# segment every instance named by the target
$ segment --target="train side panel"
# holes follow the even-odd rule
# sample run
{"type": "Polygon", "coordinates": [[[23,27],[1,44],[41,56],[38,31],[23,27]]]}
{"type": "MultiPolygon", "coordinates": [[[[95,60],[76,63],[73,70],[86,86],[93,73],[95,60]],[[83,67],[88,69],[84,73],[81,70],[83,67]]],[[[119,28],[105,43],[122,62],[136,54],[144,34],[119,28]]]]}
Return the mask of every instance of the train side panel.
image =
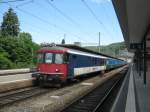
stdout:
{"type": "Polygon", "coordinates": [[[107,65],[107,70],[108,70],[121,66],[125,64],[125,62],[120,60],[114,59],[107,59],[107,63],[106,67],[107,65]]]}
{"type": "Polygon", "coordinates": [[[68,67],[68,76],[67,74],[68,79],[71,78],[85,74],[91,73],[104,70],[106,69],[105,63],[105,59],[98,58],[86,56],[73,54],[70,54],[70,57],[68,67]]]}

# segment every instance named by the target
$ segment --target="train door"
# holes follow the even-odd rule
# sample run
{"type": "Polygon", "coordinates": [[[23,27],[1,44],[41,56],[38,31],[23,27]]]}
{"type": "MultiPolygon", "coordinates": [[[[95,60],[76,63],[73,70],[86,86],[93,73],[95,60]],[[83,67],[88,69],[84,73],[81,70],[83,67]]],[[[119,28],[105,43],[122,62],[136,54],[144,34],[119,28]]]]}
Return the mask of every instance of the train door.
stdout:
{"type": "Polygon", "coordinates": [[[44,62],[45,58],[45,54],[43,53],[38,53],[37,60],[37,68],[39,72],[44,72],[45,70],[45,60],[44,62]]]}
{"type": "Polygon", "coordinates": [[[68,71],[68,76],[67,74],[68,78],[69,79],[70,79],[74,77],[74,70],[76,63],[76,58],[77,56],[73,54],[70,54],[69,57],[68,71]]]}

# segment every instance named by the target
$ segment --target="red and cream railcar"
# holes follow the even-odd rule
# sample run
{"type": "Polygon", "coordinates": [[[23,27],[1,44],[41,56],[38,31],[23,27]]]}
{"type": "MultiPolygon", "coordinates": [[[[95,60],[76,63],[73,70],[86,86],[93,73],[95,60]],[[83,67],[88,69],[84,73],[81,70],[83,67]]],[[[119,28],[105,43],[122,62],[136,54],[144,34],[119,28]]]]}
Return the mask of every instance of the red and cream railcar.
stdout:
{"type": "Polygon", "coordinates": [[[50,47],[44,47],[38,50],[38,58],[37,67],[38,73],[33,76],[36,77],[37,81],[38,82],[43,85],[47,83],[58,83],[60,84],[67,81],[68,80],[70,80],[74,79],[74,78],[82,75],[100,71],[104,71],[106,68],[106,59],[108,58],[100,55],[87,52],[85,52],[78,50],[68,48],[64,47],[57,46],[54,46],[50,47]]]}

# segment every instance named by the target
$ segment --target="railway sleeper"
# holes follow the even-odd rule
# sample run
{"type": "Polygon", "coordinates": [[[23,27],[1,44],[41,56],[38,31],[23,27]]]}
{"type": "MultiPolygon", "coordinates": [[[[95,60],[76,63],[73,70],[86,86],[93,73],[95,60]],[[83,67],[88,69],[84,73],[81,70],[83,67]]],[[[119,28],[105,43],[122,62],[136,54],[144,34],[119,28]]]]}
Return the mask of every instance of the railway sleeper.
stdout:
{"type": "Polygon", "coordinates": [[[119,82],[122,77],[123,79],[123,77],[126,72],[121,72],[123,73],[120,73],[111,79],[105,82],[105,83],[98,87],[93,91],[85,96],[79,100],[75,102],[61,112],[80,112],[78,111],[83,112],[93,112],[97,107],[98,106],[103,103],[109,94],[113,87],[114,90],[115,85],[119,82]]]}

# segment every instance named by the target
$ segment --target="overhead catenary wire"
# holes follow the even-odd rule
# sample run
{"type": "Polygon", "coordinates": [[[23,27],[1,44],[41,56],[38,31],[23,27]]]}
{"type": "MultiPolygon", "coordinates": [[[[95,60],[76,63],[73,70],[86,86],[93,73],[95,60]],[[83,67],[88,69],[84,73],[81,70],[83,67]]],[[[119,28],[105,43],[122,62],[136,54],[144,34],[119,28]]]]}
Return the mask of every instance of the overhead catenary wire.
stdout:
{"type": "Polygon", "coordinates": [[[0,1],[0,3],[5,3],[8,4],[6,3],[18,2],[27,1],[25,0],[10,0],[8,1],[0,1]]]}
{"type": "MultiPolygon", "coordinates": [[[[41,28],[41,27],[31,23],[23,21],[20,21],[23,23],[27,25],[28,23],[28,27],[29,26],[33,28],[38,30],[39,31],[43,30],[43,28],[41,28]]],[[[50,30],[45,28],[44,31],[46,30],[46,31],[50,32],[50,30]]]]}
{"type": "MultiPolygon", "coordinates": [[[[35,33],[40,34],[39,32],[43,30],[43,28],[39,26],[35,25],[31,23],[27,23],[31,26],[29,27],[32,27],[32,29],[37,30],[39,31],[35,33]]],[[[44,27],[44,31],[50,33],[50,30],[45,28],[44,27]]],[[[63,35],[63,33],[58,34],[58,33],[55,35],[63,35]]],[[[24,25],[25,24],[28,22],[23,21],[24,25]]],[[[56,37],[57,40],[59,37],[56,37]]]]}
{"type": "MultiPolygon", "coordinates": [[[[104,13],[106,17],[107,18],[111,18],[108,12],[103,4],[102,5],[102,6],[104,13]]],[[[112,29],[116,29],[115,28],[113,23],[110,19],[109,23],[111,24],[112,28],[112,29]]]]}
{"type": "MultiPolygon", "coordinates": [[[[27,12],[23,10],[20,8],[18,7],[23,6],[32,2],[34,2],[34,0],[28,0],[30,1],[24,0],[13,0],[5,2],[9,4],[9,2],[25,1],[27,1],[27,2],[17,5],[15,8],[22,12],[27,14],[28,13],[28,15],[32,16],[32,17],[36,18],[45,23],[47,23],[56,28],[62,31],[66,32],[67,31],[63,28],[59,26],[57,26],[57,25],[50,22],[41,18],[41,17],[35,15],[30,13],[30,12],[27,12]]],[[[59,13],[63,14],[66,19],[67,19],[71,22],[75,24],[76,24],[77,27],[78,23],[77,23],[71,18],[60,10],[59,9],[52,4],[55,8],[56,11],[56,8],[57,8],[57,11],[59,11],[59,13]]],[[[84,40],[80,38],[81,37],[75,34],[71,33],[69,33],[80,40],[84,41],[88,41],[86,40],[84,40]]]]}
{"type": "MultiPolygon", "coordinates": [[[[12,28],[18,25],[6,25],[4,26],[0,26],[1,30],[3,28],[12,28]]],[[[33,28],[37,27],[38,26],[34,26],[33,24],[29,26],[33,28]]],[[[40,31],[40,30],[41,29],[37,30],[40,31]]],[[[30,24],[31,24],[31,23],[30,22],[30,24]]],[[[37,29],[38,28],[36,28],[36,29],[37,29]]],[[[20,30],[21,30],[21,29],[20,28],[20,30]]]]}
{"type": "MultiPolygon", "coordinates": [[[[43,28],[40,27],[31,23],[28,23],[29,24],[31,29],[34,30],[36,30],[35,34],[36,32],[39,36],[41,34],[39,33],[42,29],[43,30],[43,28]]],[[[3,27],[1,26],[0,25],[0,29],[3,28],[12,28],[13,26],[17,26],[15,25],[7,25],[3,27]]],[[[51,31],[47,29],[45,29],[44,28],[44,32],[46,30],[49,32],[51,31]]],[[[28,22],[22,21],[24,24],[28,24],[26,23],[28,22]]],[[[58,38],[57,36],[56,38],[58,38]]],[[[21,29],[20,28],[20,30],[21,30],[21,29]]],[[[57,35],[58,35],[58,34],[57,33],[57,35]]],[[[59,35],[60,35],[60,34],[59,33],[59,35]]]]}
{"type": "Polygon", "coordinates": [[[91,14],[99,24],[103,26],[107,34],[108,32],[110,36],[112,36],[107,28],[103,23],[98,17],[92,9],[87,3],[85,0],[81,0],[85,6],[89,11],[91,14]]]}
{"type": "Polygon", "coordinates": [[[41,18],[40,17],[33,14],[22,9],[17,6],[16,9],[19,10],[19,11],[31,16],[41,21],[42,22],[47,23],[45,24],[49,24],[54,27],[62,30],[61,28],[56,26],[56,25],[45,20],[41,18]]]}
{"type": "Polygon", "coordinates": [[[59,9],[53,4],[48,0],[46,0],[48,4],[60,14],[72,23],[77,25],[78,27],[78,23],[77,23],[70,17],[62,11],[59,9]]]}
{"type": "MultiPolygon", "coordinates": [[[[41,29],[43,29],[43,28],[40,28],[40,27],[31,23],[28,23],[28,24],[30,24],[30,27],[31,29],[38,30],[36,33],[38,34],[40,34],[39,32],[41,31],[41,29]]],[[[1,28],[12,28],[17,25],[5,25],[5,26],[0,26],[0,30],[1,28]]],[[[25,22],[25,21],[21,20],[21,22],[23,22],[27,24],[27,22],[25,22]]],[[[47,30],[49,32],[51,31],[47,29],[44,29],[47,30]]],[[[31,0],[30,0],[31,1],[31,0]]],[[[32,1],[33,1],[33,0],[32,1]]],[[[10,4],[9,4],[10,5],[10,4]]],[[[21,30],[21,29],[20,30],[21,30]]]]}
{"type": "Polygon", "coordinates": [[[103,25],[103,23],[102,23],[94,12],[85,1],[86,0],[81,0],[87,8],[89,11],[97,21],[100,25],[103,25]]]}
{"type": "MultiPolygon", "coordinates": [[[[31,23],[28,23],[31,29],[37,32],[34,32],[39,35],[41,34],[39,32],[43,30],[44,29],[39,26],[35,25],[31,23]]],[[[17,25],[6,25],[4,26],[0,26],[0,30],[2,28],[12,28],[17,25]]],[[[45,31],[50,32],[50,30],[45,28],[44,31],[47,30],[45,31]]],[[[61,33],[59,34],[55,34],[58,36],[59,35],[63,35],[65,33],[61,33]]],[[[21,22],[24,22],[22,23],[27,24],[27,22],[21,20],[21,22]]],[[[61,37],[56,37],[56,39],[60,38],[61,37]]],[[[20,28],[20,30],[21,30],[21,29],[20,28]]]]}
{"type": "MultiPolygon", "coordinates": [[[[22,6],[22,4],[20,5],[18,5],[13,8],[17,8],[15,9],[21,12],[34,18],[37,19],[42,22],[46,24],[48,24],[53,27],[57,29],[66,33],[66,32],[70,32],[68,33],[74,36],[72,37],[76,37],[76,39],[78,39],[80,41],[86,41],[82,39],[81,40],[80,36],[79,36],[76,34],[72,33],[69,31],[68,31],[61,27],[56,25],[57,24],[54,24],[44,19],[42,19],[42,18],[31,13],[20,8],[20,6],[22,6]]],[[[32,2],[33,2],[35,1],[31,0],[27,3],[28,4],[32,2]]],[[[10,6],[13,7],[10,3],[9,3],[6,4],[10,6]]],[[[26,3],[24,4],[26,5],[26,3]]],[[[63,34],[64,34],[64,33],[63,32],[63,34]]]]}
{"type": "MultiPolygon", "coordinates": [[[[85,34],[92,35],[91,34],[87,32],[82,29],[80,24],[78,23],[73,19],[65,13],[55,5],[53,3],[52,4],[50,0],[46,0],[49,5],[60,14],[69,21],[70,21],[70,23],[74,24],[77,28],[77,29],[81,31],[79,32],[84,32],[85,34]]],[[[91,36],[91,37],[92,37],[93,36],[91,36]]]]}
{"type": "MultiPolygon", "coordinates": [[[[63,28],[59,26],[57,26],[57,25],[50,22],[44,19],[43,19],[40,17],[31,13],[24,10],[18,7],[14,7],[21,12],[33,17],[37,19],[46,24],[48,24],[57,29],[61,31],[68,32],[70,31],[67,31],[63,28]]],[[[73,33],[69,33],[80,40],[83,40],[80,38],[81,37],[73,33]]],[[[83,41],[85,41],[84,39],[83,41]]]]}
{"type": "MultiPolygon", "coordinates": [[[[26,2],[21,4],[19,4],[15,7],[19,8],[23,6],[27,5],[31,3],[34,3],[34,0],[30,0],[26,2]]],[[[35,25],[31,23],[29,23],[31,25],[29,26],[33,28],[34,29],[38,29],[36,30],[40,31],[44,29],[39,26],[35,25]]],[[[46,30],[46,31],[50,32],[50,30],[45,28],[44,31],[46,30]]],[[[24,23],[25,23],[25,22],[24,21],[24,23]]]]}
{"type": "Polygon", "coordinates": [[[34,0],[30,0],[28,1],[27,1],[23,3],[17,5],[16,7],[19,7],[27,5],[34,2],[34,0]]]}

